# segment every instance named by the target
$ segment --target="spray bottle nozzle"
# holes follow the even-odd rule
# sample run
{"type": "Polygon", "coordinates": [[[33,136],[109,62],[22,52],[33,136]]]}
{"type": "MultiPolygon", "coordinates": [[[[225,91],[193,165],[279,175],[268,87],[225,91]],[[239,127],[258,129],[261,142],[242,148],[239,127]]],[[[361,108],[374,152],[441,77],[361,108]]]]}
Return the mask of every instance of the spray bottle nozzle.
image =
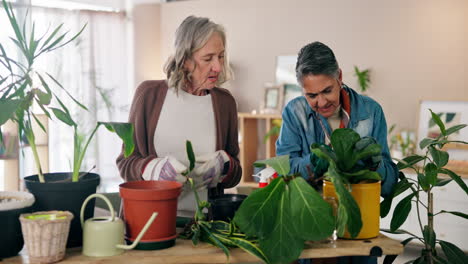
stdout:
{"type": "Polygon", "coordinates": [[[272,168],[270,167],[268,167],[262,170],[258,173],[252,176],[259,178],[259,187],[262,188],[268,185],[268,179],[272,177],[274,178],[278,177],[278,175],[276,171],[272,168]]]}

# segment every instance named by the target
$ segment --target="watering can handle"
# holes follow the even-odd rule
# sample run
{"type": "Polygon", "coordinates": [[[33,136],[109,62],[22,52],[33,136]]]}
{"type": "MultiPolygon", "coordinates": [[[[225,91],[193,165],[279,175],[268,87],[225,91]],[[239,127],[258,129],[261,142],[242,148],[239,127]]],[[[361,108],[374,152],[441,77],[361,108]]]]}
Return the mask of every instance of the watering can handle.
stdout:
{"type": "Polygon", "coordinates": [[[111,215],[111,221],[114,221],[115,219],[115,214],[114,209],[111,203],[107,197],[101,194],[93,194],[89,196],[88,196],[82,205],[80,213],[80,219],[81,225],[83,228],[84,222],[84,211],[88,202],[93,198],[99,198],[103,199],[106,203],[110,211],[111,215]]]}

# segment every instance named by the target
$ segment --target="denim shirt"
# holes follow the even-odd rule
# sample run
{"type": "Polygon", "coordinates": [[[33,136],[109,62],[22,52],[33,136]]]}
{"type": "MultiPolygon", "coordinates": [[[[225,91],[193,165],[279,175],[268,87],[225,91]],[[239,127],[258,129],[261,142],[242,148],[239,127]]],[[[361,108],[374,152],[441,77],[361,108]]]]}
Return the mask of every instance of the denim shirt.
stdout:
{"type": "MultiPolygon", "coordinates": [[[[279,138],[276,143],[276,156],[290,154],[290,159],[291,173],[301,173],[302,177],[307,178],[309,174],[307,166],[309,166],[312,172],[313,166],[310,162],[310,145],[313,143],[325,143],[325,135],[319,120],[319,117],[330,135],[331,131],[327,119],[315,112],[310,106],[304,96],[300,96],[290,101],[283,110],[282,117],[283,120],[279,138]]],[[[397,180],[398,172],[396,165],[392,161],[389,152],[387,141],[387,126],[384,114],[380,105],[375,101],[369,97],[361,95],[345,85],[344,89],[350,94],[351,113],[348,127],[357,132],[361,137],[368,136],[375,138],[382,148],[382,161],[377,170],[382,178],[382,184],[381,195],[384,197],[388,196],[397,180]]]]}

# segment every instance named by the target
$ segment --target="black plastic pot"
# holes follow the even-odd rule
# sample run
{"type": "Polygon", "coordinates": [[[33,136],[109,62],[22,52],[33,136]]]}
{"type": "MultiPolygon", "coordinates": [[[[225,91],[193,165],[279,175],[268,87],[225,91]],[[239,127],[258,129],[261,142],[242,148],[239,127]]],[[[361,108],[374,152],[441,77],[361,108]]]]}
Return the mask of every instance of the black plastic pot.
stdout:
{"type": "Polygon", "coordinates": [[[224,194],[219,196],[213,197],[209,199],[211,206],[209,210],[209,217],[213,220],[219,220],[228,221],[234,217],[235,213],[240,206],[243,201],[247,196],[242,194],[224,194]]]}
{"type": "MultiPolygon", "coordinates": [[[[5,258],[11,257],[17,255],[19,251],[23,248],[24,243],[22,234],[21,225],[19,219],[20,214],[26,213],[30,213],[32,210],[32,206],[27,206],[25,207],[6,210],[0,210],[0,259],[5,258]]],[[[31,201],[30,205],[33,199],[31,195],[31,201]]]]}
{"type": "MultiPolygon", "coordinates": [[[[100,175],[93,173],[89,173],[81,177],[78,182],[71,182],[71,173],[44,173],[46,183],[40,183],[37,175],[29,176],[24,178],[26,187],[35,197],[36,200],[33,206],[33,211],[44,211],[57,210],[70,211],[74,216],[70,226],[70,231],[67,242],[67,247],[78,247],[82,245],[82,230],[80,222],[80,211],[83,201],[90,195],[96,193],[96,189],[100,182],[100,175]]],[[[92,199],[87,205],[85,210],[84,217],[85,220],[94,216],[94,211],[95,199],[92,199]]]]}

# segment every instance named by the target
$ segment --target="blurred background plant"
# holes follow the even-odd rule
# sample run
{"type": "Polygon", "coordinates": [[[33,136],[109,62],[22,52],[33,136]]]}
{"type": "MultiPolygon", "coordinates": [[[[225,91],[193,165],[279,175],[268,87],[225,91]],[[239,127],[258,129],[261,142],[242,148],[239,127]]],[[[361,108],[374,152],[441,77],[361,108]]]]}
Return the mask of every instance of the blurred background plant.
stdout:
{"type": "Polygon", "coordinates": [[[365,92],[369,89],[370,79],[370,69],[365,69],[361,71],[357,66],[354,66],[354,75],[357,77],[359,86],[361,91],[361,92],[365,92]]]}
{"type": "Polygon", "coordinates": [[[267,132],[264,137],[264,143],[266,143],[269,138],[273,136],[279,136],[280,131],[282,123],[282,120],[280,119],[274,119],[272,122],[272,128],[268,131],[267,132]]]}
{"type": "Polygon", "coordinates": [[[401,159],[402,157],[411,155],[416,152],[416,136],[414,131],[406,130],[400,130],[399,132],[395,132],[396,124],[394,124],[389,128],[388,134],[390,137],[390,144],[389,148],[391,152],[391,157],[401,159]]]}

